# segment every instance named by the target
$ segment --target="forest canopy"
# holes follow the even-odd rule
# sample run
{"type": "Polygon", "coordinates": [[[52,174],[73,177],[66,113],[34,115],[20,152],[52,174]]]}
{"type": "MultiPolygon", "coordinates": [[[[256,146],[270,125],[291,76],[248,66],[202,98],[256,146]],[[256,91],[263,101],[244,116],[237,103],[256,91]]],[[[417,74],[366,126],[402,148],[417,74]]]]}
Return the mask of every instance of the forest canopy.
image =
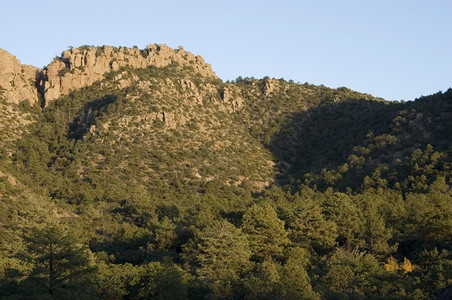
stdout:
{"type": "MultiPolygon", "coordinates": [[[[409,102],[390,102],[344,88],[335,89],[274,79],[241,78],[227,83],[194,73],[191,68],[172,64],[164,68],[150,67],[142,69],[123,68],[108,75],[105,79],[61,97],[42,110],[27,103],[12,104],[2,100],[1,105],[12,107],[9,113],[26,117],[30,121],[17,123],[18,136],[12,136],[5,126],[1,130],[0,170],[0,295],[6,299],[30,298],[57,299],[439,299],[448,299],[452,293],[452,89],[409,102]],[[132,79],[127,87],[120,87],[116,81],[118,76],[132,79]]],[[[3,112],[1,122],[9,123],[3,112]]]]}

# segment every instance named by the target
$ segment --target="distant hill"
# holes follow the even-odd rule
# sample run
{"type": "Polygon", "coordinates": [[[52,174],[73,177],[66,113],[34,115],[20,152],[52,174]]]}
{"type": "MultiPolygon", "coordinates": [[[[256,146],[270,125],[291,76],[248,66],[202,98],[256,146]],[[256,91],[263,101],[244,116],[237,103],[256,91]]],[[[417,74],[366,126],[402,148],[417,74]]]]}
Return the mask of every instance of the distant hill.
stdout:
{"type": "Polygon", "coordinates": [[[0,294],[9,297],[106,298],[231,298],[272,299],[403,298],[428,298],[446,296],[451,285],[452,195],[452,89],[408,102],[392,102],[343,87],[336,89],[266,77],[262,79],[238,78],[232,82],[222,82],[203,59],[182,49],[152,44],[143,49],[87,46],[66,50],[43,69],[25,66],[4,50],[0,51],[0,215],[0,294]],[[50,245],[59,251],[57,256],[46,252],[50,245]],[[61,264],[61,268],[51,269],[49,263],[61,264]]]}

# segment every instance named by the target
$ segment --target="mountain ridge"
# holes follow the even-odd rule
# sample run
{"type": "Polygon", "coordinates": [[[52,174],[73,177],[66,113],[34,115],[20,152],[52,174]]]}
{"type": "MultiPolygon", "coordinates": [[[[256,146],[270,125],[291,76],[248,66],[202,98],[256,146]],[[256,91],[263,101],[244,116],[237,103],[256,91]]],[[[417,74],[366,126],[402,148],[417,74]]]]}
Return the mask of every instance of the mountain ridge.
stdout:
{"type": "Polygon", "coordinates": [[[63,51],[61,56],[55,58],[46,66],[42,70],[36,67],[20,64],[19,60],[5,50],[0,49],[0,88],[7,90],[6,98],[17,103],[28,98],[31,104],[40,102],[41,106],[45,107],[52,101],[61,96],[66,95],[75,90],[89,85],[104,78],[105,74],[123,67],[142,68],[149,66],[163,67],[174,62],[180,65],[190,65],[194,70],[203,76],[216,77],[210,65],[200,56],[187,52],[181,45],[177,49],[173,49],[163,44],[148,44],[145,49],[107,46],[96,47],[92,46],[83,46],[63,51]]]}
{"type": "Polygon", "coordinates": [[[167,51],[159,65],[147,64],[141,50],[117,49],[105,47],[69,49],[42,71],[38,81],[26,80],[16,58],[5,77],[10,84],[0,94],[0,294],[6,298],[121,299],[163,298],[172,299],[430,299],[450,294],[452,267],[452,89],[408,102],[392,102],[343,87],[337,89],[266,77],[259,79],[240,77],[233,81],[222,82],[200,59],[175,61],[171,55],[181,55],[181,49],[167,51]],[[34,101],[22,99],[17,82],[24,88],[39,86],[45,93],[34,101]],[[105,52],[112,56],[118,55],[124,58],[110,61],[105,52]],[[54,262],[62,268],[48,269],[54,262]]]}

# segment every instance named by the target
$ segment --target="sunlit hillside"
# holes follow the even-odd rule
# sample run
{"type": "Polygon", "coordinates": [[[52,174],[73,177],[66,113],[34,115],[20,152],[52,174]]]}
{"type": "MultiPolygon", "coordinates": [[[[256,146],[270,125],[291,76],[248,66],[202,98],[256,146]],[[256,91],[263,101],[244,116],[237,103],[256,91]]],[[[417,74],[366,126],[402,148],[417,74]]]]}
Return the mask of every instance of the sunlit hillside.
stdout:
{"type": "Polygon", "coordinates": [[[38,71],[35,83],[38,103],[25,99],[16,103],[3,95],[0,104],[0,295],[6,299],[333,299],[446,299],[451,295],[452,277],[452,151],[452,89],[410,102],[391,102],[343,87],[337,89],[266,77],[262,79],[238,78],[232,82],[222,82],[199,57],[180,49],[150,45],[145,50],[108,47],[85,47],[65,51],[43,70],[38,71]]]}

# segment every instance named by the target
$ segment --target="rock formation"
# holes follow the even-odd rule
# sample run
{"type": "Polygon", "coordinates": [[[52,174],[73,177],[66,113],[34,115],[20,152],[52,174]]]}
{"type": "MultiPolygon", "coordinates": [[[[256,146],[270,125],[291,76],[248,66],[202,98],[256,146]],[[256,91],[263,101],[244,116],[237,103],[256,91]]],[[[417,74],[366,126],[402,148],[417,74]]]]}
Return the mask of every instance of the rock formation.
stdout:
{"type": "Polygon", "coordinates": [[[242,97],[240,89],[236,86],[232,85],[225,85],[221,95],[223,102],[227,105],[228,109],[230,112],[234,112],[238,110],[242,107],[245,102],[244,98],[242,97]]]}
{"type": "MultiPolygon", "coordinates": [[[[92,84],[96,81],[104,79],[105,74],[118,70],[122,67],[145,68],[149,66],[164,67],[172,63],[192,67],[194,71],[205,77],[216,77],[209,64],[205,63],[202,57],[193,54],[184,50],[180,45],[177,50],[164,45],[150,44],[143,51],[137,48],[115,47],[109,46],[95,47],[85,46],[64,51],[42,70],[28,65],[22,65],[18,59],[6,51],[0,48],[0,96],[6,98],[8,102],[17,103],[26,99],[32,104],[42,101],[40,105],[45,106],[52,101],[75,90],[92,84]]],[[[127,85],[127,82],[118,82],[118,86],[127,85]]]]}
{"type": "Polygon", "coordinates": [[[184,50],[182,46],[177,49],[173,49],[165,45],[150,44],[143,50],[136,48],[127,48],[123,47],[117,48],[109,46],[97,47],[83,47],[64,51],[61,56],[56,58],[43,70],[38,79],[38,88],[43,96],[45,106],[51,101],[63,95],[67,95],[74,90],[90,85],[96,81],[103,79],[105,74],[110,72],[119,70],[122,67],[128,66],[134,68],[144,68],[149,66],[164,67],[172,63],[176,63],[182,66],[191,66],[195,71],[203,76],[212,77],[216,77],[209,64],[206,64],[202,58],[184,50]]]}
{"type": "Polygon", "coordinates": [[[35,67],[27,65],[22,65],[19,60],[8,52],[0,48],[0,95],[7,99],[9,102],[18,103],[23,100],[28,99],[32,105],[33,104],[38,102],[38,94],[36,88],[36,77],[39,69],[35,67]]]}

